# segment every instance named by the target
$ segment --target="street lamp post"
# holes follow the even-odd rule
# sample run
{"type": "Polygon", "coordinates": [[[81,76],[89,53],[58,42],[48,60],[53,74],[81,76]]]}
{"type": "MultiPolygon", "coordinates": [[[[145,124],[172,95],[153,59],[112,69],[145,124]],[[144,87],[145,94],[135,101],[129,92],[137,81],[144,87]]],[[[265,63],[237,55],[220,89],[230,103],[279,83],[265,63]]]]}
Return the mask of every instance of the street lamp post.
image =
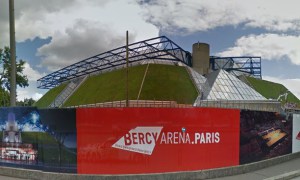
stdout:
{"type": "Polygon", "coordinates": [[[14,0],[9,0],[9,13],[10,31],[10,57],[11,65],[10,90],[10,106],[12,107],[16,106],[16,55],[15,36],[15,27],[14,8],[14,0]]]}
{"type": "Polygon", "coordinates": [[[128,43],[129,39],[128,41],[129,38],[128,31],[126,31],[126,107],[129,107],[129,89],[128,85],[129,87],[128,82],[129,81],[128,77],[129,79],[128,74],[128,65],[129,61],[128,56],[128,47],[129,41],[128,43]]]}

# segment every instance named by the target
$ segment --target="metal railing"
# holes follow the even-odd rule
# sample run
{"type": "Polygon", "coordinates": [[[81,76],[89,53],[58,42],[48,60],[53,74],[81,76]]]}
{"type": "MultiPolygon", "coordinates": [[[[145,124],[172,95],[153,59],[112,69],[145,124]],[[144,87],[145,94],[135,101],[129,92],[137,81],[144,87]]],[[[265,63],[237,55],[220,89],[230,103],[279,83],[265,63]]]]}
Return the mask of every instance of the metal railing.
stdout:
{"type": "MultiPolygon", "coordinates": [[[[190,104],[179,104],[175,101],[165,101],[147,100],[129,100],[129,107],[138,107],[157,108],[187,108],[194,107],[190,104]]],[[[67,108],[79,108],[77,107],[84,108],[90,108],[94,107],[105,108],[107,107],[120,108],[126,107],[126,100],[119,100],[121,101],[116,101],[100,103],[90,104],[82,105],[70,106],[67,108]]]]}
{"type": "Polygon", "coordinates": [[[279,112],[282,110],[280,102],[276,101],[264,100],[217,100],[219,101],[211,100],[201,100],[194,104],[194,106],[199,107],[215,107],[220,108],[239,109],[251,110],[262,111],[275,112],[279,112]]]}
{"type": "Polygon", "coordinates": [[[87,76],[84,76],[86,77],[76,79],[70,82],[66,87],[55,99],[49,106],[50,108],[57,107],[61,107],[66,100],[68,99],[87,78],[87,76]]]}
{"type": "MultiPolygon", "coordinates": [[[[129,107],[135,107],[158,108],[181,108],[204,107],[222,108],[233,109],[238,109],[253,110],[262,111],[275,112],[279,112],[282,110],[280,102],[274,101],[228,101],[230,100],[224,101],[219,101],[205,100],[199,101],[199,103],[193,105],[191,104],[179,104],[175,101],[166,101],[146,100],[130,100],[129,103],[129,107]]],[[[121,108],[126,107],[126,103],[125,99],[120,101],[116,101],[100,103],[81,105],[71,106],[67,108],[94,108],[92,107],[99,108],[121,108]]]]}

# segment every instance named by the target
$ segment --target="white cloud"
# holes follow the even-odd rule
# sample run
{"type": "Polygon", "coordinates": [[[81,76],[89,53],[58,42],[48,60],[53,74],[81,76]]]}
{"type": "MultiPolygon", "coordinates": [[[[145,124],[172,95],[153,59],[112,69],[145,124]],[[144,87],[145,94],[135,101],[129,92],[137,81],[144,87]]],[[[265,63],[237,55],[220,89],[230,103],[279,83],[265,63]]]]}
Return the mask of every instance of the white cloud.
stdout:
{"type": "Polygon", "coordinates": [[[35,93],[32,98],[35,100],[39,100],[43,95],[44,94],[39,93],[35,93]]]}
{"type": "MultiPolygon", "coordinates": [[[[130,30],[134,33],[137,33],[139,38],[150,37],[154,37],[151,35],[158,35],[158,30],[152,25],[147,23],[140,17],[141,9],[138,5],[130,0],[125,1],[123,0],[110,1],[106,0],[90,0],[86,1],[72,0],[67,1],[53,0],[49,1],[33,0],[28,0],[24,1],[15,1],[16,33],[17,41],[23,41],[30,38],[34,38],[37,36],[44,38],[52,35],[57,31],[64,31],[65,28],[73,25],[77,19],[83,19],[105,23],[109,26],[114,26],[114,32],[121,32],[125,35],[125,30],[130,30]]],[[[4,36],[3,40],[8,43],[8,1],[0,1],[0,7],[7,7],[0,11],[0,15],[1,31],[1,37],[4,36]],[[7,27],[4,30],[3,27],[7,27]]]]}
{"type": "Polygon", "coordinates": [[[25,98],[29,99],[31,98],[35,100],[37,100],[41,98],[47,91],[48,90],[36,89],[36,81],[29,81],[29,86],[25,88],[21,88],[19,86],[17,89],[17,100],[20,101],[25,99],[25,98]]]}
{"type": "MultiPolygon", "coordinates": [[[[64,33],[57,32],[53,37],[50,43],[45,45],[38,49],[37,55],[42,56],[42,65],[47,68],[51,70],[56,70],[86,58],[109,50],[125,44],[125,37],[115,34],[113,30],[106,24],[101,24],[97,22],[93,22],[84,20],[78,20],[73,27],[68,27],[64,33]]],[[[132,36],[130,37],[133,39],[136,37],[132,36]]]]}
{"type": "Polygon", "coordinates": [[[29,92],[25,90],[20,90],[18,94],[18,99],[19,101],[23,101],[25,99],[29,99],[31,98],[37,101],[38,100],[44,95],[40,93],[36,93],[32,94],[29,92]]]}
{"type": "Polygon", "coordinates": [[[184,33],[191,33],[199,31],[204,31],[226,25],[231,25],[235,26],[243,23],[247,27],[257,27],[264,28],[268,30],[277,31],[300,30],[300,12],[298,8],[300,4],[299,0],[289,0],[285,1],[277,0],[263,0],[265,1],[257,0],[246,1],[236,0],[203,0],[199,1],[191,0],[150,0],[152,1],[144,0],[135,0],[146,10],[144,14],[145,18],[165,32],[184,33]]]}
{"type": "Polygon", "coordinates": [[[260,35],[254,35],[244,36],[240,38],[235,42],[235,46],[229,48],[224,51],[217,54],[217,55],[222,56],[242,56],[246,55],[255,56],[260,56],[264,59],[269,60],[280,60],[286,57],[290,60],[293,64],[300,65],[300,36],[285,35],[271,34],[262,34],[260,35]]]}
{"type": "Polygon", "coordinates": [[[24,69],[23,74],[26,75],[29,81],[35,81],[44,76],[45,76],[45,73],[40,73],[32,68],[32,67],[27,63],[24,64],[24,69]]]}
{"type": "Polygon", "coordinates": [[[37,55],[42,56],[42,61],[41,65],[48,68],[50,70],[56,70],[84,59],[117,47],[125,45],[125,40],[126,30],[128,30],[130,34],[130,42],[141,40],[158,36],[158,29],[153,25],[146,22],[139,16],[141,9],[137,4],[119,0],[112,2],[106,2],[105,8],[97,1],[90,0],[88,4],[81,3],[79,2],[75,5],[77,8],[70,9],[66,12],[62,11],[55,14],[50,14],[47,19],[50,24],[54,24],[54,27],[59,28],[51,35],[52,39],[50,44],[45,45],[39,49],[37,55]],[[57,21],[58,17],[62,19],[61,21],[57,21]],[[77,12],[80,7],[80,13],[77,12]]]}
{"type": "Polygon", "coordinates": [[[21,89],[23,90],[18,90],[18,94],[17,94],[18,96],[17,97],[18,101],[23,101],[25,99],[29,99],[31,98],[37,101],[38,100],[44,95],[41,93],[33,93],[33,94],[27,90],[25,89],[21,89]]]}
{"type": "Polygon", "coordinates": [[[36,85],[36,80],[40,78],[46,74],[44,73],[40,73],[32,68],[28,63],[27,63],[24,64],[24,69],[23,74],[27,76],[28,80],[29,86],[24,88],[17,87],[17,98],[20,102],[20,100],[24,100],[25,98],[29,99],[32,98],[35,100],[37,100],[43,96],[43,94],[48,90],[41,90],[36,89],[37,83],[36,85]]]}
{"type": "Polygon", "coordinates": [[[144,14],[145,18],[150,22],[154,24],[162,30],[162,31],[170,33],[192,33],[198,31],[205,31],[212,28],[229,24],[232,25],[236,25],[244,19],[246,19],[242,16],[238,16],[240,11],[237,4],[231,3],[227,3],[227,1],[217,1],[213,0],[205,1],[178,0],[177,1],[171,0],[167,0],[161,1],[158,0],[154,1],[149,1],[149,3],[141,3],[142,7],[146,10],[144,14]]]}
{"type": "MultiPolygon", "coordinates": [[[[23,41],[27,39],[31,39],[37,36],[44,38],[49,36],[49,33],[51,33],[52,28],[48,28],[50,24],[44,21],[47,16],[52,13],[56,13],[60,11],[66,10],[73,7],[72,5],[76,0],[63,1],[55,0],[50,1],[32,0],[27,0],[25,1],[15,1],[15,16],[16,38],[17,41],[23,41]]],[[[0,10],[0,34],[2,38],[0,43],[1,47],[5,45],[9,45],[9,6],[8,1],[0,1],[0,7],[5,7],[0,10]]]]}
{"type": "Polygon", "coordinates": [[[269,81],[279,83],[283,85],[296,96],[297,96],[298,99],[300,99],[300,79],[286,79],[275,77],[267,76],[263,76],[263,79],[269,81]]]}
{"type": "MultiPolygon", "coordinates": [[[[37,0],[27,0],[25,1],[15,1],[15,11],[16,41],[19,42],[37,37],[44,38],[51,37],[52,39],[50,43],[42,47],[38,51],[38,55],[42,57],[41,65],[46,66],[51,69],[61,68],[65,66],[88,57],[125,44],[125,39],[126,29],[130,34],[130,42],[141,40],[158,36],[159,30],[153,25],[145,21],[141,15],[142,9],[134,0],[118,0],[114,1],[104,0],[85,0],[87,1],[73,0],[64,1],[58,0],[45,1],[37,0]]],[[[45,90],[36,90],[36,80],[44,75],[35,71],[33,66],[25,64],[24,74],[28,75],[29,83],[29,87],[17,89],[18,99],[31,98],[38,99],[40,95],[45,93],[45,90]]],[[[8,6],[8,1],[0,1],[0,7],[2,7],[0,13],[0,47],[9,46],[9,29],[8,6]]]]}
{"type": "MultiPolygon", "coordinates": [[[[121,36],[125,39],[125,34],[127,30],[136,37],[136,40],[140,40],[158,36],[158,29],[153,25],[147,22],[140,16],[142,9],[138,4],[131,0],[118,0],[114,1],[102,0],[89,0],[85,1],[75,0],[66,1],[54,0],[49,1],[33,0],[28,0],[24,1],[15,1],[16,31],[16,40],[19,42],[37,37],[44,38],[51,37],[54,39],[51,43],[58,39],[63,39],[67,40],[69,37],[62,37],[71,35],[66,31],[73,31],[69,28],[75,27],[80,19],[93,24],[93,28],[101,30],[95,36],[101,37],[101,33],[104,29],[111,32],[107,35],[106,39],[111,38],[112,41],[121,36]]],[[[8,16],[8,8],[5,8],[0,11],[0,38],[1,36],[0,46],[9,45],[8,16]]],[[[84,43],[96,46],[103,45],[108,42],[103,42],[98,39],[91,41],[88,38],[90,37],[88,29],[91,24],[85,24],[86,26],[81,27],[80,39],[82,40],[82,44],[84,43]]],[[[0,1],[0,7],[8,7],[7,1],[0,1]]]]}

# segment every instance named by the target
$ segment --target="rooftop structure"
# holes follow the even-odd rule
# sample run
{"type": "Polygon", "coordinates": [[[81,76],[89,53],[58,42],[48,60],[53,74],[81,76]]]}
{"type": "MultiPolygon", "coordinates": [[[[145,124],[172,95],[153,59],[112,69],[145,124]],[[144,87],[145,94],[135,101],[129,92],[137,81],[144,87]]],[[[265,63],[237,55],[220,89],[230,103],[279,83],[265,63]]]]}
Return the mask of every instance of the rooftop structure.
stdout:
{"type": "Polygon", "coordinates": [[[213,56],[211,57],[210,58],[210,65],[212,70],[214,71],[220,69],[225,69],[228,71],[232,72],[236,75],[247,74],[259,79],[261,79],[261,57],[250,56],[232,57],[217,57],[213,56]]]}
{"type": "MultiPolygon", "coordinates": [[[[93,56],[63,68],[45,76],[37,80],[38,84],[38,88],[45,89],[50,89],[64,82],[94,73],[113,70],[117,68],[125,67],[126,63],[126,45],[94,56],[93,56]]],[[[197,62],[192,60],[192,56],[190,52],[184,50],[170,39],[164,36],[159,37],[133,43],[128,45],[129,51],[129,63],[131,66],[139,64],[145,61],[153,61],[181,63],[187,66],[193,67],[197,66],[197,62]]],[[[211,67],[211,70],[224,69],[228,71],[238,71],[261,78],[260,57],[218,57],[212,56],[208,60],[211,67]]]]}
{"type": "MultiPolygon", "coordinates": [[[[248,56],[236,57],[218,57],[209,55],[209,45],[204,43],[195,43],[193,46],[193,52],[191,53],[182,49],[182,48],[165,36],[155,38],[149,39],[128,45],[129,53],[129,66],[134,66],[153,63],[158,64],[167,64],[185,67],[191,78],[198,93],[198,96],[195,100],[194,105],[198,106],[203,103],[200,101],[242,101],[270,102],[274,104],[252,88],[245,80],[244,76],[250,76],[261,80],[261,58],[248,56]]],[[[38,80],[38,88],[43,88],[47,89],[55,87],[64,82],[69,82],[64,92],[59,95],[59,104],[62,105],[65,101],[85,80],[87,76],[115,70],[125,68],[126,62],[126,45],[118,48],[96,55],[66,67],[50,74],[38,80]]],[[[52,103],[50,107],[56,107],[58,100],[52,103]]]]}
{"type": "MultiPolygon", "coordinates": [[[[125,67],[126,63],[126,46],[123,46],[94,56],[93,56],[71,65],[45,76],[38,80],[38,88],[45,89],[49,89],[54,87],[64,82],[80,77],[88,75],[94,73],[113,70],[117,68],[125,67]]],[[[128,47],[129,51],[129,62],[130,66],[139,64],[145,61],[150,61],[154,60],[163,62],[168,61],[176,63],[180,62],[186,65],[191,66],[191,55],[189,52],[185,51],[171,40],[164,36],[154,38],[130,44],[128,47]]]]}

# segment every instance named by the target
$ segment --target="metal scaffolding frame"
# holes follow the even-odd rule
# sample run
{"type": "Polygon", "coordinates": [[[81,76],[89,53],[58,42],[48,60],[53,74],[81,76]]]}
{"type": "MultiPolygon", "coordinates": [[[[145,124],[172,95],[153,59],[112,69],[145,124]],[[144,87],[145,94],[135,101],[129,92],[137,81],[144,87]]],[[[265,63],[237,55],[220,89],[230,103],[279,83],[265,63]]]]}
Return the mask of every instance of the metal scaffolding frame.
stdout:
{"type": "MultiPolygon", "coordinates": [[[[93,56],[76,63],[54,72],[37,80],[38,84],[38,88],[45,89],[49,89],[54,87],[62,83],[79,77],[98,72],[106,71],[112,69],[126,65],[126,46],[123,46],[94,56],[93,56]]],[[[155,60],[164,61],[180,62],[186,65],[191,66],[191,54],[183,49],[165,36],[161,36],[159,37],[153,38],[141,41],[134,43],[128,45],[129,51],[128,55],[129,57],[129,64],[132,64],[141,61],[155,60]]]]}
{"type": "Polygon", "coordinates": [[[232,57],[216,57],[212,56],[211,58],[210,56],[210,63],[212,70],[225,69],[223,70],[230,71],[237,71],[251,75],[256,78],[261,79],[262,79],[261,70],[261,57],[250,56],[232,57]]]}

